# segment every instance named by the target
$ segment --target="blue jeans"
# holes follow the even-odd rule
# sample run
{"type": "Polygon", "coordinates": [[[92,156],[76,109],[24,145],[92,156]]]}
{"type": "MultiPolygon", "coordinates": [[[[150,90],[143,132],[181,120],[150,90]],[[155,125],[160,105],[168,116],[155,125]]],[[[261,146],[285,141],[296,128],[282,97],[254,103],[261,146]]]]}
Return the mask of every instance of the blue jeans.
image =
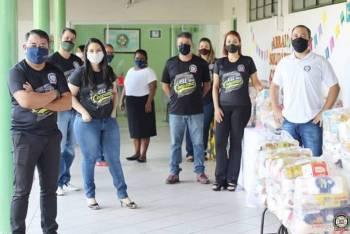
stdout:
{"type": "Polygon", "coordinates": [[[176,115],[170,114],[169,117],[170,132],[171,138],[171,151],[170,170],[170,174],[174,175],[178,175],[181,170],[179,165],[182,161],[182,153],[181,148],[186,126],[188,126],[189,132],[193,143],[194,155],[194,171],[196,174],[200,174],[204,173],[204,160],[203,137],[203,114],[187,115],[176,115]]]}
{"type": "Polygon", "coordinates": [[[60,164],[58,182],[58,186],[62,187],[65,184],[69,183],[71,177],[70,172],[70,168],[74,159],[74,150],[75,142],[73,128],[74,121],[76,112],[73,110],[68,111],[59,112],[57,116],[57,121],[58,127],[62,134],[62,138],[60,148],[61,146],[61,151],[60,164]]]}
{"type": "MultiPolygon", "coordinates": [[[[206,154],[207,147],[208,143],[209,133],[210,125],[213,119],[214,114],[214,110],[213,103],[211,102],[204,105],[203,106],[204,117],[203,136],[203,141],[204,153],[206,154]]],[[[193,155],[193,148],[192,141],[187,127],[186,132],[186,149],[187,155],[193,155]]]]}
{"type": "Polygon", "coordinates": [[[288,131],[291,136],[299,142],[300,146],[311,149],[312,152],[314,156],[318,156],[322,155],[322,127],[319,126],[319,124],[313,124],[312,120],[306,123],[301,124],[289,122],[289,121],[285,119],[282,126],[282,129],[288,131]]]}
{"type": "Polygon", "coordinates": [[[94,170],[96,161],[102,151],[105,158],[109,165],[109,170],[112,177],[114,186],[117,190],[117,195],[119,199],[128,197],[127,190],[127,186],[125,182],[124,176],[120,160],[120,134],[118,125],[115,118],[93,119],[89,122],[84,122],[79,114],[77,115],[74,124],[74,131],[76,135],[76,138],[83,156],[82,165],[82,172],[84,183],[85,194],[87,198],[95,198],[94,170]],[[101,145],[101,140],[102,138],[103,145],[101,145]]]}

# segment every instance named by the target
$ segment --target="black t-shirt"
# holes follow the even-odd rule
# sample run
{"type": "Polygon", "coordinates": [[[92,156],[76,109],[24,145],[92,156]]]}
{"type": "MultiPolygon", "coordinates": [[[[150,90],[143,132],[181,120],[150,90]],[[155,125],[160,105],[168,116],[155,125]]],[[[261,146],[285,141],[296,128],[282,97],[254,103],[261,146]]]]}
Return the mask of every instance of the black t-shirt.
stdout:
{"type": "MultiPolygon", "coordinates": [[[[97,119],[106,118],[110,117],[113,109],[113,102],[112,104],[113,96],[113,87],[111,84],[110,87],[104,82],[102,72],[94,72],[94,82],[96,85],[95,89],[90,88],[89,85],[83,82],[85,66],[82,66],[73,72],[69,78],[69,83],[81,88],[77,96],[81,104],[88,112],[92,117],[97,119]]],[[[114,73],[112,68],[108,65],[108,71],[109,75],[112,79],[111,82],[114,82],[116,76],[114,73]]]]}
{"type": "Polygon", "coordinates": [[[72,72],[83,64],[82,60],[80,58],[73,54],[67,59],[63,58],[58,52],[56,52],[49,56],[48,61],[49,62],[58,67],[64,74],[67,79],[71,74],[72,72]]]}
{"type": "Polygon", "coordinates": [[[218,59],[214,67],[214,74],[219,74],[220,84],[220,95],[219,100],[220,106],[224,107],[241,106],[251,105],[249,94],[249,82],[250,76],[256,72],[256,67],[252,58],[248,56],[241,56],[236,62],[232,63],[225,57],[218,59]]]}
{"type": "Polygon", "coordinates": [[[179,115],[189,115],[198,114],[203,112],[202,93],[203,82],[209,82],[210,78],[208,64],[206,61],[195,55],[194,54],[190,61],[186,62],[181,61],[178,56],[173,57],[168,60],[166,64],[163,72],[162,81],[164,83],[170,84],[171,89],[170,92],[170,104],[169,113],[179,115]]]}
{"type": "Polygon", "coordinates": [[[55,89],[59,91],[61,94],[69,91],[66,80],[63,73],[55,66],[47,62],[45,66],[40,72],[33,69],[27,64],[25,60],[22,60],[11,69],[8,84],[12,100],[12,131],[22,131],[38,135],[49,135],[58,130],[56,122],[57,121],[57,117],[56,113],[43,108],[33,110],[24,108],[20,106],[13,96],[16,91],[24,90],[23,85],[24,83],[29,82],[35,92],[44,93],[55,89]]]}
{"type": "Polygon", "coordinates": [[[211,83],[210,89],[204,97],[203,100],[203,104],[205,105],[213,102],[212,95],[212,84],[213,76],[214,66],[216,61],[215,59],[214,63],[208,64],[209,68],[210,77],[211,83]]]}

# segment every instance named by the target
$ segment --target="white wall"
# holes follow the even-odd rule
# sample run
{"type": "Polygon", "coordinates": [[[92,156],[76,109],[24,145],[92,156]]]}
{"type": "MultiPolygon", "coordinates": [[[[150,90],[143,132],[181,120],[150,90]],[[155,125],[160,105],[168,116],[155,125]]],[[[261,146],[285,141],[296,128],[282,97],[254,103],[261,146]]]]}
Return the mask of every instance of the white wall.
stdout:
{"type": "MultiPolygon", "coordinates": [[[[218,23],[222,17],[223,7],[223,0],[132,0],[135,2],[128,9],[126,5],[127,0],[104,0],[100,1],[92,0],[66,0],[67,17],[67,21],[75,23],[92,23],[96,24],[101,23],[138,23],[143,22],[148,23],[218,23]]],[[[18,0],[19,14],[19,21],[26,20],[32,20],[32,0],[18,0]]],[[[52,10],[53,0],[50,3],[52,10]]]]}
{"type": "MultiPolygon", "coordinates": [[[[338,4],[291,14],[289,12],[288,0],[281,0],[283,7],[283,14],[281,28],[277,27],[277,17],[253,22],[248,22],[248,1],[239,1],[241,0],[232,1],[224,0],[224,10],[226,10],[225,19],[221,21],[221,36],[229,29],[222,26],[234,16],[229,14],[228,9],[235,8],[235,15],[238,20],[238,31],[241,35],[243,44],[243,53],[247,54],[253,57],[258,69],[258,74],[261,79],[268,79],[269,71],[269,66],[268,61],[264,61],[256,54],[254,44],[252,40],[251,28],[255,35],[255,40],[258,46],[263,49],[271,49],[272,38],[283,33],[290,33],[290,31],[296,24],[304,24],[310,28],[313,36],[317,32],[319,24],[322,23],[323,35],[319,41],[319,45],[313,51],[324,56],[324,51],[329,43],[330,37],[335,34],[334,29],[337,22],[340,22],[339,17],[343,9],[345,14],[345,3],[338,4]],[[328,20],[324,25],[322,22],[322,17],[326,13],[328,20]]],[[[350,34],[350,23],[345,23],[340,28],[341,32],[339,38],[335,39],[335,47],[329,59],[338,77],[342,90],[342,95],[345,106],[350,106],[350,74],[347,70],[347,67],[350,62],[350,44],[348,41],[350,34]]]]}
{"type": "MultiPolygon", "coordinates": [[[[86,0],[66,0],[66,14],[67,26],[78,24],[104,24],[108,23],[113,24],[145,24],[149,23],[156,24],[167,24],[171,23],[178,24],[199,24],[203,25],[203,36],[209,37],[213,40],[215,48],[219,45],[215,43],[219,38],[218,32],[220,20],[223,14],[223,0],[134,0],[134,4],[127,8],[126,5],[127,0],[104,0],[100,1],[86,0]]],[[[33,25],[33,5],[32,0],[18,0],[18,18],[19,22],[18,29],[19,46],[23,44],[25,33],[32,29],[33,25]]],[[[53,19],[53,0],[50,0],[51,19],[53,19]]],[[[21,46],[18,51],[19,59],[24,56],[21,46]]],[[[51,33],[55,25],[51,21],[51,33]]]]}

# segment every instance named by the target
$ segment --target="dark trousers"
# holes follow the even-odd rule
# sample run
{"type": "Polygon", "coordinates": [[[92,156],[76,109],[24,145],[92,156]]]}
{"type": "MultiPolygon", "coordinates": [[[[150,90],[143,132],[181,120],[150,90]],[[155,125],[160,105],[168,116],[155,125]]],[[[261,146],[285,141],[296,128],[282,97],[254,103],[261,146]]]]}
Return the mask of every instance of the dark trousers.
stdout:
{"type": "Polygon", "coordinates": [[[243,106],[233,107],[229,109],[222,108],[224,114],[222,123],[217,123],[216,128],[216,171],[215,169],[216,182],[223,184],[228,182],[237,184],[240,169],[242,149],[242,141],[244,133],[244,129],[249,121],[251,113],[251,106],[243,106]],[[228,138],[230,142],[229,149],[227,153],[227,148],[228,138]]]}
{"type": "Polygon", "coordinates": [[[57,207],[57,202],[56,193],[60,159],[60,143],[62,136],[58,129],[57,132],[47,136],[41,136],[20,132],[14,132],[12,137],[13,141],[13,154],[14,176],[14,194],[12,198],[11,211],[11,228],[13,234],[20,234],[25,233],[26,226],[25,223],[28,207],[28,200],[32,187],[35,165],[38,168],[40,184],[40,197],[41,219],[41,226],[44,234],[57,234],[58,224],[56,223],[57,207]]]}

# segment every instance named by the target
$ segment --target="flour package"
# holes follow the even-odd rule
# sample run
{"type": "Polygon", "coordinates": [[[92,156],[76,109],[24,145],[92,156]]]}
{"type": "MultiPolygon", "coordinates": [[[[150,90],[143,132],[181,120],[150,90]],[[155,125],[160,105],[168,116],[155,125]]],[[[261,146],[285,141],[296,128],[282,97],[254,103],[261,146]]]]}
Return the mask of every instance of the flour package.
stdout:
{"type": "Polygon", "coordinates": [[[289,228],[292,232],[297,234],[301,233],[309,234],[347,233],[350,233],[346,227],[342,227],[341,222],[346,221],[342,218],[346,218],[350,217],[350,205],[349,188],[346,180],[342,175],[336,176],[297,177],[295,181],[294,206],[293,215],[293,219],[289,228]],[[339,227],[334,223],[339,221],[339,227]]]}

